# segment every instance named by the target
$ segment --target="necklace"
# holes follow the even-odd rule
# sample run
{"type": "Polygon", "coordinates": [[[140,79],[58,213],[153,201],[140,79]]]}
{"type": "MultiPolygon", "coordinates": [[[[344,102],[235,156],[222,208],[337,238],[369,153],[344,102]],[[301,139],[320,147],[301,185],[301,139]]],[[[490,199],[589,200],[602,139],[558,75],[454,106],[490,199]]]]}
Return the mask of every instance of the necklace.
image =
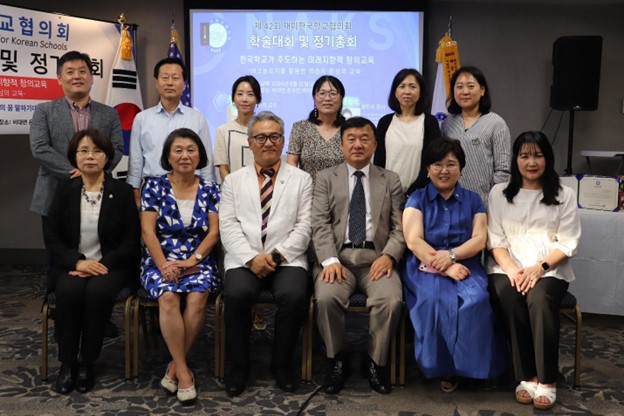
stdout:
{"type": "Polygon", "coordinates": [[[86,203],[88,203],[93,209],[97,203],[102,199],[103,191],[103,184],[101,187],[97,195],[92,199],[90,198],[85,189],[84,184],[82,187],[82,195],[86,203]]]}

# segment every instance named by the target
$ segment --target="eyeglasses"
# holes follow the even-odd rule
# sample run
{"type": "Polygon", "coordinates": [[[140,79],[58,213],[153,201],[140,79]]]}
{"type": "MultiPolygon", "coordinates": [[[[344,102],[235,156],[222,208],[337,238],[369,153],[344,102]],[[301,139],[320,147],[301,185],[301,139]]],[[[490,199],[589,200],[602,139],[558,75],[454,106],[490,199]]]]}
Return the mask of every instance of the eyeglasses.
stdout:
{"type": "Polygon", "coordinates": [[[98,158],[104,156],[104,151],[103,151],[99,149],[89,150],[85,149],[81,149],[76,152],[77,155],[84,157],[88,156],[90,154],[94,157],[98,158]]]}
{"type": "Polygon", "coordinates": [[[436,172],[440,172],[444,169],[446,169],[450,172],[455,171],[459,169],[459,164],[454,163],[450,163],[445,165],[441,163],[437,162],[431,165],[432,170],[436,172]]]}
{"type": "Polygon", "coordinates": [[[337,98],[340,94],[336,91],[318,91],[316,94],[317,97],[321,99],[325,99],[327,97],[333,99],[337,98]]]}
{"type": "Polygon", "coordinates": [[[283,136],[282,134],[272,133],[274,134],[267,135],[263,134],[259,134],[251,137],[253,139],[259,144],[263,144],[268,140],[272,141],[270,142],[274,144],[278,142],[283,136]]]}

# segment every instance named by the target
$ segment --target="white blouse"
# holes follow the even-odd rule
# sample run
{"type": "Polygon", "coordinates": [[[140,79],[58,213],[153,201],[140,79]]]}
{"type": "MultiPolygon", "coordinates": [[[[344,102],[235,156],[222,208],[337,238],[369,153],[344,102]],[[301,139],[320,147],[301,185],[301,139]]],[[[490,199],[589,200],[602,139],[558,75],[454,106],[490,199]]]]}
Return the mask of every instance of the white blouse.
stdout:
{"type": "Polygon", "coordinates": [[[401,121],[395,113],[386,134],[385,144],[386,150],[386,168],[398,173],[404,193],[417,178],[419,174],[421,166],[421,156],[423,148],[424,136],[424,125],[425,115],[421,114],[414,119],[409,121],[401,121]]]}
{"type": "MultiPolygon", "coordinates": [[[[558,249],[570,257],[576,254],[581,234],[581,224],[574,192],[564,185],[557,198],[562,204],[546,206],[540,202],[544,195],[541,190],[520,189],[512,204],[508,202],[503,192],[508,183],[502,183],[493,186],[488,199],[488,248],[507,248],[514,262],[521,267],[529,266],[541,261],[552,249],[558,249]]],[[[570,282],[574,279],[574,274],[567,259],[548,271],[543,276],[551,276],[570,282]]],[[[505,273],[490,255],[487,267],[488,273],[505,273]]]]}
{"type": "Polygon", "coordinates": [[[90,203],[86,201],[84,196],[81,196],[81,200],[80,235],[78,251],[84,255],[87,260],[94,260],[99,261],[102,257],[101,248],[99,240],[98,227],[99,216],[101,207],[101,196],[99,199],[100,192],[86,192],[87,196],[95,203],[90,203]]]}

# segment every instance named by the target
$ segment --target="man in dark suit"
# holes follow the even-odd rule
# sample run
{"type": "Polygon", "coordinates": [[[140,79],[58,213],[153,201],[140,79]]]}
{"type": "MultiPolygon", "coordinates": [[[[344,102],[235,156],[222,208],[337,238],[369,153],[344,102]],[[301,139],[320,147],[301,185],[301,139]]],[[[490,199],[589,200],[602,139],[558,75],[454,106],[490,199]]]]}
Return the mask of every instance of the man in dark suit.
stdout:
{"type": "Polygon", "coordinates": [[[314,190],[312,214],[313,241],[318,261],[316,265],[314,286],[317,308],[317,323],[329,358],[333,359],[332,366],[325,382],[324,391],[329,394],[336,394],[343,388],[349,364],[344,348],[345,318],[349,298],[356,290],[365,293],[370,311],[368,353],[366,368],[371,388],[384,395],[391,392],[387,367],[390,340],[399,320],[402,306],[402,285],[396,268],[405,248],[401,219],[404,196],[398,174],[371,164],[371,159],[376,148],[375,127],[371,121],[361,117],[352,117],[341,125],[341,146],[345,159],[344,163],[318,173],[314,190]]]}

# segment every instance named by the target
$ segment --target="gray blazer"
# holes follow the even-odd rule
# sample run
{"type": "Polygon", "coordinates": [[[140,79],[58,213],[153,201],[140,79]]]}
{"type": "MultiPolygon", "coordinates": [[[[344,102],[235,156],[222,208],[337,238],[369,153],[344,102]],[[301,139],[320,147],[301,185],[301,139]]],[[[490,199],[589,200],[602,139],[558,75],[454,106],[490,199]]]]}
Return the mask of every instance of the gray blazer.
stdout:
{"type": "MultiPolygon", "coordinates": [[[[319,263],[330,257],[337,257],[345,241],[345,235],[349,212],[350,197],[349,192],[348,174],[346,162],[317,173],[312,203],[312,220],[313,242],[317,257],[319,263]]],[[[397,262],[401,259],[405,248],[405,244],[402,229],[402,206],[405,199],[399,177],[396,173],[371,164],[370,169],[370,201],[375,249],[378,256],[385,254],[392,256],[397,262]]]]}
{"type": "MultiPolygon", "coordinates": [[[[62,97],[56,100],[39,104],[36,108],[31,122],[30,133],[30,145],[33,156],[40,164],[30,210],[43,216],[47,215],[57,186],[60,179],[69,179],[69,172],[74,168],[69,162],[67,155],[68,144],[74,133],[70,110],[66,98],[62,97]]],[[[120,121],[116,110],[109,106],[93,101],[91,103],[89,127],[98,129],[111,139],[115,150],[115,157],[110,166],[109,171],[117,165],[123,154],[124,146],[120,121]]]]}

